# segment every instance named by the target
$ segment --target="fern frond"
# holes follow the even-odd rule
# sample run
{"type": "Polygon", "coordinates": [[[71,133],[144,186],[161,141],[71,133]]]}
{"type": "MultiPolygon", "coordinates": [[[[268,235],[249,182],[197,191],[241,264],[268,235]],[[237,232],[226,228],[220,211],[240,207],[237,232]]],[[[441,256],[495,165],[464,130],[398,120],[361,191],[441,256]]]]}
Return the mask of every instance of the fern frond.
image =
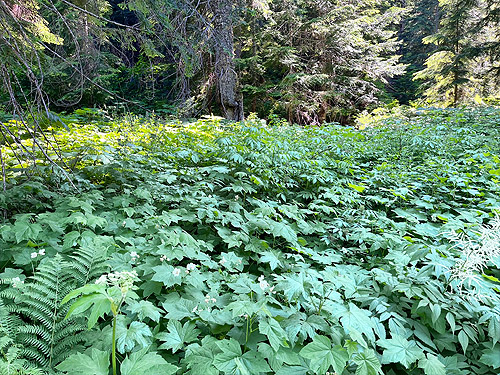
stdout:
{"type": "Polygon", "coordinates": [[[61,301],[70,291],[83,285],[107,272],[106,259],[106,249],[101,246],[95,245],[85,249],[80,249],[74,254],[65,259],[60,254],[41,263],[32,277],[28,278],[20,288],[8,288],[0,292],[6,303],[0,306],[0,320],[3,315],[10,316],[9,330],[15,337],[15,342],[21,345],[20,355],[30,362],[46,369],[51,369],[71,354],[71,350],[83,341],[83,333],[87,327],[78,319],[65,319],[70,304],[61,305],[61,301]],[[22,324],[15,324],[14,319],[22,320],[22,324]]]}
{"type": "Polygon", "coordinates": [[[0,300],[0,375],[42,375],[44,372],[40,369],[31,366],[22,356],[23,349],[18,345],[15,342],[19,325],[19,321],[17,317],[11,314],[1,299],[0,300]]]}
{"type": "Polygon", "coordinates": [[[0,359],[0,375],[43,375],[44,371],[38,368],[32,366],[25,360],[21,358],[22,353],[20,349],[14,346],[12,346],[7,352],[3,353],[3,355],[0,359]]]}
{"type": "MultiPolygon", "coordinates": [[[[15,316],[11,314],[8,308],[0,297],[0,334],[4,337],[9,337],[12,339],[14,339],[16,335],[18,324],[19,326],[19,319],[15,316]]],[[[0,350],[2,349],[0,346],[0,350]]]]}
{"type": "Polygon", "coordinates": [[[42,367],[51,368],[54,363],[58,363],[59,359],[54,356],[55,352],[62,352],[56,348],[61,344],[56,338],[58,330],[64,328],[76,335],[83,330],[82,325],[73,319],[69,319],[62,324],[69,307],[65,305],[61,305],[61,301],[68,292],[78,286],[77,280],[72,278],[66,263],[61,256],[57,256],[41,264],[34,275],[19,289],[22,293],[14,298],[15,305],[11,305],[13,310],[21,317],[24,323],[18,327],[18,342],[24,346],[23,355],[29,360],[42,367]],[[69,328],[73,324],[73,330],[69,328]]]}
{"type": "Polygon", "coordinates": [[[73,277],[77,280],[80,285],[84,285],[96,279],[109,270],[105,262],[107,258],[107,249],[102,245],[94,243],[93,245],[86,248],[81,248],[71,256],[70,254],[71,261],[67,263],[69,267],[73,272],[73,277]]]}

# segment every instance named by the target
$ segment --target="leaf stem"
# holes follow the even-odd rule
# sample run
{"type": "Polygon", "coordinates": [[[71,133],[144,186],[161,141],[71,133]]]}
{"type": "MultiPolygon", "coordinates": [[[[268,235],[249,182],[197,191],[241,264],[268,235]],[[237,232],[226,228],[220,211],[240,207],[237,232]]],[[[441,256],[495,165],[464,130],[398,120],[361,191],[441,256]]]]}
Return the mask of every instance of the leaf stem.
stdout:
{"type": "Polygon", "coordinates": [[[117,317],[115,314],[113,317],[113,323],[112,342],[112,361],[113,375],[115,375],[117,374],[116,369],[116,333],[117,317]]]}

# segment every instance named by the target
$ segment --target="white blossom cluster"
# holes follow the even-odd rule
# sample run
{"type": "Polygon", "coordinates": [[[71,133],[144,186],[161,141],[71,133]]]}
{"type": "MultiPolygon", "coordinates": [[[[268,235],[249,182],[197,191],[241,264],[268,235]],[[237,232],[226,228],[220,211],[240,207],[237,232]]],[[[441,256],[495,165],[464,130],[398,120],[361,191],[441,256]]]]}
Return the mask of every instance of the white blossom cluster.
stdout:
{"type": "Polygon", "coordinates": [[[138,280],[138,276],[136,271],[122,271],[103,275],[94,283],[98,284],[110,286],[115,286],[119,288],[123,297],[131,290],[135,289],[134,282],[138,280]]]}
{"type": "Polygon", "coordinates": [[[468,293],[475,292],[471,289],[477,289],[483,279],[482,275],[488,264],[496,259],[500,258],[500,217],[496,216],[491,225],[481,225],[476,233],[478,238],[474,239],[464,234],[459,234],[452,232],[450,238],[455,244],[453,247],[461,250],[461,257],[450,270],[451,274],[451,279],[457,281],[456,287],[460,293],[465,293],[464,288],[468,293]]]}

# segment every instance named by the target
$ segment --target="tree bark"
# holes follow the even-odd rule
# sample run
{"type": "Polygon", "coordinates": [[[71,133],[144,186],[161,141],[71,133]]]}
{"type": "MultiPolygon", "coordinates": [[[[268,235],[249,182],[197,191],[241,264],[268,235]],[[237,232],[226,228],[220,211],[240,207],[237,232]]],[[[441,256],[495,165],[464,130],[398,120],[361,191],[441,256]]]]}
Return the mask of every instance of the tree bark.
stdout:
{"type": "Polygon", "coordinates": [[[224,115],[228,120],[239,121],[243,120],[243,97],[239,90],[238,77],[235,69],[234,56],[233,31],[232,17],[233,9],[232,1],[228,0],[211,0],[211,5],[214,16],[213,29],[213,43],[215,55],[215,70],[218,102],[220,103],[224,115]]]}

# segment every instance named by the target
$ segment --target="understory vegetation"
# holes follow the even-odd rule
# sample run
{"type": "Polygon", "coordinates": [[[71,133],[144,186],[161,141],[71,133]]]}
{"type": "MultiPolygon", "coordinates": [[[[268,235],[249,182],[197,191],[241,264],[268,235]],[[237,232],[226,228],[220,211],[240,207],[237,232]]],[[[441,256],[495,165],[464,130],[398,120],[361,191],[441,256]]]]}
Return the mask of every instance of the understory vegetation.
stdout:
{"type": "MultiPolygon", "coordinates": [[[[500,221],[500,108],[485,107],[464,109],[418,109],[365,120],[363,130],[331,124],[320,127],[270,124],[253,117],[235,124],[212,117],[192,122],[130,117],[115,121],[101,112],[83,110],[43,122],[46,139],[37,140],[57,162],[47,164],[28,134],[22,142],[6,142],[2,149],[5,188],[0,203],[3,216],[0,231],[0,374],[137,375],[187,374],[192,375],[326,374],[359,375],[494,375],[500,372],[500,221]],[[65,170],[71,169],[70,181],[59,172],[63,160],[65,170]],[[18,156],[30,152],[34,160],[18,156]]],[[[18,127],[13,119],[5,127],[18,127]]]]}

